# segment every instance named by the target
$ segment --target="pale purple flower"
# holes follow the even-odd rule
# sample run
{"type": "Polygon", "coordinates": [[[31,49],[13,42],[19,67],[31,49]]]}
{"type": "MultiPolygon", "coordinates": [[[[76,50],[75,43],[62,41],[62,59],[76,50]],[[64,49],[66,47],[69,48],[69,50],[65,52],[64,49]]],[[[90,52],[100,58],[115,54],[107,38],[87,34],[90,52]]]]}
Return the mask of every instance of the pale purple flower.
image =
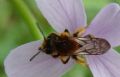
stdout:
{"type": "MultiPolygon", "coordinates": [[[[93,74],[94,77],[119,77],[120,75],[120,57],[119,53],[114,50],[113,47],[118,46],[120,43],[120,6],[117,4],[114,3],[110,4],[101,10],[100,12],[95,18],[87,29],[87,30],[85,34],[92,34],[96,36],[97,37],[105,38],[111,44],[112,48],[106,53],[102,55],[89,55],[85,56],[87,60],[88,65],[93,74]]],[[[49,55],[46,54],[41,52],[34,60],[30,62],[29,60],[34,54],[38,52],[38,48],[43,41],[36,41],[21,46],[11,51],[11,52],[7,57],[4,64],[5,64],[5,69],[8,76],[9,77],[58,77],[62,76],[65,72],[72,68],[72,67],[75,63],[74,60],[71,59],[67,64],[63,64],[59,59],[55,59],[49,55]]],[[[58,32],[63,32],[65,28],[66,29],[67,29],[72,33],[78,28],[84,26],[85,28],[86,24],[86,16],[82,1],[83,0],[36,0],[36,2],[38,6],[42,13],[54,29],[58,32]]]]}

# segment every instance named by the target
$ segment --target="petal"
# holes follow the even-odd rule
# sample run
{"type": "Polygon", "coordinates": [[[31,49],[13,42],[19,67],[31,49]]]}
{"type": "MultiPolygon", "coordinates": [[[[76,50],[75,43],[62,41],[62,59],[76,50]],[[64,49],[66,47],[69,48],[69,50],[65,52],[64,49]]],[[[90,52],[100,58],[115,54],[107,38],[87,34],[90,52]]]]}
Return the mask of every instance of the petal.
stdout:
{"type": "Polygon", "coordinates": [[[102,9],[98,15],[96,17],[88,28],[87,33],[93,34],[98,37],[106,38],[111,44],[113,46],[115,46],[120,45],[120,20],[119,22],[120,18],[120,6],[117,4],[113,3],[107,6],[103,9],[102,9]]]}
{"type": "Polygon", "coordinates": [[[120,69],[120,54],[115,51],[116,50],[111,49],[111,50],[107,52],[107,53],[103,55],[91,56],[86,56],[87,60],[89,66],[91,71],[92,71],[94,77],[116,77],[120,76],[120,71],[119,73],[120,69]]]}
{"type": "Polygon", "coordinates": [[[55,59],[52,57],[42,52],[31,61],[31,62],[29,61],[32,56],[36,53],[38,52],[38,47],[40,46],[41,42],[37,41],[35,42],[33,42],[20,46],[17,48],[11,51],[11,52],[7,57],[5,60],[4,64],[5,66],[5,70],[8,76],[9,77],[60,77],[62,75],[71,68],[72,68],[72,67],[74,63],[74,61],[72,60],[68,61],[70,62],[66,64],[63,64],[59,59],[55,59]]]}
{"type": "Polygon", "coordinates": [[[36,0],[36,2],[38,6],[42,13],[54,29],[59,32],[63,32],[66,28],[67,29],[71,32],[72,32],[77,28],[81,26],[86,26],[86,16],[82,1],[83,0],[68,0],[70,1],[66,0],[36,0]]]}

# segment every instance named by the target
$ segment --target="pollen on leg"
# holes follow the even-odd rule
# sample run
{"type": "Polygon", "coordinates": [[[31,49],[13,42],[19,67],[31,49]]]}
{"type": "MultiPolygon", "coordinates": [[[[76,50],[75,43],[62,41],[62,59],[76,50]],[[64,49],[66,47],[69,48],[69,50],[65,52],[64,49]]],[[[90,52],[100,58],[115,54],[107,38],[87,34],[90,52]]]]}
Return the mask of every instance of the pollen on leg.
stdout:
{"type": "Polygon", "coordinates": [[[65,31],[61,33],[61,35],[59,36],[64,37],[69,37],[70,35],[69,31],[66,29],[65,30],[65,31]]]}
{"type": "Polygon", "coordinates": [[[81,27],[77,29],[73,35],[75,37],[80,37],[85,33],[86,29],[85,27],[81,27]]]}
{"type": "Polygon", "coordinates": [[[73,57],[76,61],[76,63],[83,65],[81,66],[86,66],[87,67],[88,66],[84,57],[80,56],[75,56],[73,57]]]}
{"type": "Polygon", "coordinates": [[[65,64],[69,61],[70,57],[71,56],[59,56],[59,57],[61,60],[63,64],[65,64]]]}

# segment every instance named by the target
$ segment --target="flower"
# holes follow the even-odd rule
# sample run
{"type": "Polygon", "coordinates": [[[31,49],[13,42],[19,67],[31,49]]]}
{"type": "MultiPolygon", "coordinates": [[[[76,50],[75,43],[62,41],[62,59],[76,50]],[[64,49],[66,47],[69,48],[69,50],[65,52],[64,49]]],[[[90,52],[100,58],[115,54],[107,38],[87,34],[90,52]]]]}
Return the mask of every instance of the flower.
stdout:
{"type": "MultiPolygon", "coordinates": [[[[95,18],[92,22],[89,27],[87,27],[85,34],[92,34],[97,37],[105,38],[110,43],[112,47],[109,51],[102,55],[87,55],[85,56],[87,61],[88,66],[89,66],[91,71],[92,71],[94,77],[118,77],[120,74],[119,70],[120,68],[120,57],[119,53],[114,50],[113,47],[118,46],[120,42],[120,31],[119,33],[120,27],[120,21],[119,23],[120,17],[120,6],[117,4],[114,3],[110,4],[101,10],[100,12],[95,18]]],[[[34,54],[38,52],[38,48],[42,42],[43,41],[35,41],[23,45],[11,51],[11,52],[7,57],[5,60],[4,64],[5,66],[5,70],[8,76],[9,77],[59,77],[65,73],[66,71],[70,70],[75,63],[73,59],[69,59],[71,60],[66,64],[63,64],[59,59],[55,59],[49,55],[46,54],[42,52],[32,61],[30,62],[29,60],[34,54]]],[[[65,28],[69,30],[71,34],[74,33],[75,29],[76,29],[80,27],[86,27],[86,16],[82,1],[82,0],[36,0],[36,2],[39,8],[44,16],[55,30],[58,32],[63,32],[65,28]]]]}

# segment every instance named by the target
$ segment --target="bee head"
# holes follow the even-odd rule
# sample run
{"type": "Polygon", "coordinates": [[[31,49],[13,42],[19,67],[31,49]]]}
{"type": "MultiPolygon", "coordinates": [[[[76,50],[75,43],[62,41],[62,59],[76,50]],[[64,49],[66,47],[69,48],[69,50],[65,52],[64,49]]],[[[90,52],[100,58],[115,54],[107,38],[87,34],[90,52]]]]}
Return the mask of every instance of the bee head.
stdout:
{"type": "Polygon", "coordinates": [[[39,48],[42,48],[42,51],[43,49],[46,54],[52,54],[55,50],[55,41],[57,41],[61,38],[56,34],[53,33],[49,35],[46,39],[46,41],[45,39],[41,47],[39,48]]]}

